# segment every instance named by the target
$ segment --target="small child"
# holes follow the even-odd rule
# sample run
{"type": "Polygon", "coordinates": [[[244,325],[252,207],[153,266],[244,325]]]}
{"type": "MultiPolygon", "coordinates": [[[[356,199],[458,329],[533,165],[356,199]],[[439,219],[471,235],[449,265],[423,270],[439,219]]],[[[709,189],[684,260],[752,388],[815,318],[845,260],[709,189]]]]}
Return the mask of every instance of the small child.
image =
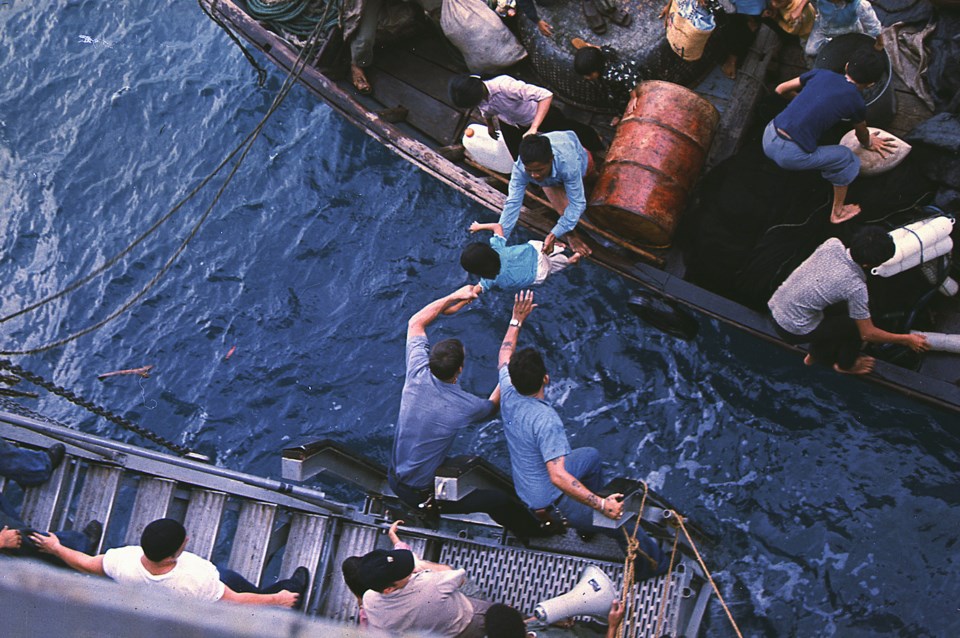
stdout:
{"type": "Polygon", "coordinates": [[[564,254],[565,246],[557,242],[551,255],[544,255],[541,251],[544,242],[530,241],[524,244],[507,246],[502,227],[499,223],[483,223],[473,222],[469,228],[470,233],[487,230],[494,232],[488,244],[478,242],[469,244],[462,252],[460,260],[461,265],[467,272],[481,277],[478,293],[495,288],[506,291],[517,290],[540,284],[551,274],[559,272],[568,266],[577,263],[581,256],[579,252],[570,257],[564,254]]]}
{"type": "MultiPolygon", "coordinates": [[[[869,0],[818,0],[816,4],[817,14],[813,27],[805,46],[806,56],[816,57],[820,49],[833,38],[849,33],[864,33],[876,39],[876,49],[881,51],[883,47],[881,31],[882,26],[869,0]]],[[[802,11],[806,3],[801,1],[798,11],[802,11]]],[[[795,7],[795,13],[799,13],[795,7]]]]}

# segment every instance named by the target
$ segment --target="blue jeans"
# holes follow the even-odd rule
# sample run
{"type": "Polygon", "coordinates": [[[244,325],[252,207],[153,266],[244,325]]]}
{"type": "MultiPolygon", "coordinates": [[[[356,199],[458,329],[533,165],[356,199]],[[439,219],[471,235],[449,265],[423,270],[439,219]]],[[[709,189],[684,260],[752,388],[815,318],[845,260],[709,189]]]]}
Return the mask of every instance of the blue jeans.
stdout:
{"type": "Polygon", "coordinates": [[[763,132],[763,148],[766,155],[780,167],[789,170],[808,170],[819,169],[823,177],[835,186],[847,186],[855,180],[860,171],[860,160],[851,150],[841,145],[820,146],[810,153],[806,152],[797,143],[779,136],[772,120],[763,132]]]}
{"type": "MultiPolygon", "coordinates": [[[[622,530],[593,526],[594,509],[564,494],[558,503],[557,508],[566,519],[569,525],[581,533],[590,534],[600,533],[612,537],[626,554],[627,542],[622,530]]],[[[567,472],[578,479],[586,487],[594,493],[602,487],[602,475],[600,455],[596,448],[576,448],[566,457],[564,464],[567,472]]],[[[635,558],[635,578],[641,580],[665,573],[669,563],[669,558],[659,547],[642,529],[638,529],[637,538],[643,553],[635,558]],[[656,567],[652,566],[646,555],[656,563],[656,567]]],[[[628,531],[633,531],[631,525],[628,531]]]]}
{"type": "Polygon", "coordinates": [[[36,451],[19,448],[0,438],[0,476],[13,480],[25,487],[39,485],[47,481],[51,474],[51,464],[49,456],[43,451],[36,451]]]}

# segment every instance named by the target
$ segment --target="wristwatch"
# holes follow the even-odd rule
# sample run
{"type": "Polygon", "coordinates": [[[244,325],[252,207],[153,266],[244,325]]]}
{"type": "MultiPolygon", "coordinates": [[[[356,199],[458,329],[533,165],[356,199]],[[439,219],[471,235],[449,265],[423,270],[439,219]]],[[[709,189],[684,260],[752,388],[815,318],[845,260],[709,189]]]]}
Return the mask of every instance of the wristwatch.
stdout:
{"type": "Polygon", "coordinates": [[[516,318],[512,318],[509,323],[510,326],[517,327],[519,328],[521,326],[521,322],[517,319],[516,318]]]}

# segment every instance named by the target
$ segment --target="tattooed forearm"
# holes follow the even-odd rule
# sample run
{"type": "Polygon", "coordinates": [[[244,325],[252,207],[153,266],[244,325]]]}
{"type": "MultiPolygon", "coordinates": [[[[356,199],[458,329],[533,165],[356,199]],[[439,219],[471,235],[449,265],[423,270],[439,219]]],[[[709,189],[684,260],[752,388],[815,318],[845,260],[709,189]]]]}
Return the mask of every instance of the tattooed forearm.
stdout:
{"type": "Polygon", "coordinates": [[[573,479],[571,484],[573,488],[578,488],[582,485],[581,484],[577,479],[573,479]]]}
{"type": "Polygon", "coordinates": [[[602,500],[594,494],[591,493],[587,498],[585,503],[589,506],[594,509],[600,509],[601,504],[602,500]]]}
{"type": "Polygon", "coordinates": [[[510,341],[504,341],[501,345],[500,350],[503,351],[512,351],[514,347],[514,342],[510,341]]]}

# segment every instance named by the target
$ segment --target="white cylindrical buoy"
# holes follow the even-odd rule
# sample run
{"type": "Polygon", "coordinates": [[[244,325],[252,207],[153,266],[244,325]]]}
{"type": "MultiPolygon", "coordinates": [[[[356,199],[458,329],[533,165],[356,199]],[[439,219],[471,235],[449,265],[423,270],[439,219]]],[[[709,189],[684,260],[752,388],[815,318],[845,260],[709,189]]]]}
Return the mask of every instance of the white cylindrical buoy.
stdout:
{"type": "Polygon", "coordinates": [[[952,242],[945,251],[943,243],[949,240],[955,220],[947,216],[939,216],[915,222],[893,230],[889,234],[895,243],[895,253],[889,260],[871,271],[874,275],[888,277],[940,256],[952,249],[952,242]]]}

